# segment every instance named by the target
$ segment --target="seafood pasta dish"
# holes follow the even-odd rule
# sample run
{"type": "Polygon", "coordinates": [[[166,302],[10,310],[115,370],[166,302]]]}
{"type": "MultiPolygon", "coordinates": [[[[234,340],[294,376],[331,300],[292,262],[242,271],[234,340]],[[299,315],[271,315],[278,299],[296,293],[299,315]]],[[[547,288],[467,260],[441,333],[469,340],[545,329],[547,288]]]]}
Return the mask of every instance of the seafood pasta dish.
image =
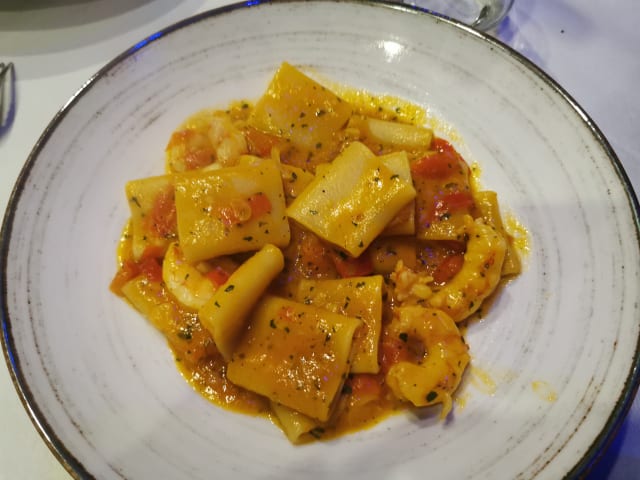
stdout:
{"type": "Polygon", "coordinates": [[[205,109],[186,119],[167,140],[164,168],[154,177],[130,180],[125,187],[130,214],[117,250],[118,267],[110,289],[128,302],[167,339],[179,370],[192,387],[216,405],[241,413],[268,416],[294,444],[331,438],[371,426],[394,412],[427,408],[443,418],[452,414],[454,397],[472,356],[462,334],[468,319],[486,313],[492,293],[521,270],[518,251],[503,222],[496,193],[477,187],[471,167],[453,146],[425,124],[425,111],[408,102],[355,90],[329,88],[291,64],[283,63],[257,101],[236,100],[225,109],[205,109]]]}

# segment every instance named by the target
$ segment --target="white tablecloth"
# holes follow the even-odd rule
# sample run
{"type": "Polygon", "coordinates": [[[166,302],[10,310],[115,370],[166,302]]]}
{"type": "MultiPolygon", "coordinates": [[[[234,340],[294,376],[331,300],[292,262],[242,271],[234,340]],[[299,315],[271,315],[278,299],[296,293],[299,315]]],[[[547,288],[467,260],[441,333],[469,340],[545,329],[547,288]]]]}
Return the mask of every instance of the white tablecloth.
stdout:
{"type": "MultiPolygon", "coordinates": [[[[141,39],[176,21],[196,13],[223,5],[223,0],[48,0],[4,0],[0,4],[0,61],[13,61],[16,72],[16,114],[9,129],[0,134],[0,212],[4,212],[14,183],[34,143],[53,116],[87,79],[108,61],[141,39]]],[[[537,64],[561,84],[587,112],[608,138],[623,164],[636,192],[640,189],[640,0],[516,0],[508,18],[492,33],[537,64]]],[[[29,419],[14,389],[7,369],[0,365],[0,479],[69,479],[67,473],[50,452],[29,419]]],[[[640,477],[640,400],[636,400],[625,422],[589,479],[627,479],[640,477]]]]}

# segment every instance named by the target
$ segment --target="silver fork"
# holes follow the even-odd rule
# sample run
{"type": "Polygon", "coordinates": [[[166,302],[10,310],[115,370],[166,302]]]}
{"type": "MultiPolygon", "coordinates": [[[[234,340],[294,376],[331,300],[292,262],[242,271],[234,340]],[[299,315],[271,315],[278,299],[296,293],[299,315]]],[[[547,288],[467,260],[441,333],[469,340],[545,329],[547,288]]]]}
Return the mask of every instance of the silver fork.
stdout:
{"type": "Polygon", "coordinates": [[[7,126],[11,119],[13,111],[13,63],[9,62],[8,64],[0,63],[0,131],[7,126]]]}

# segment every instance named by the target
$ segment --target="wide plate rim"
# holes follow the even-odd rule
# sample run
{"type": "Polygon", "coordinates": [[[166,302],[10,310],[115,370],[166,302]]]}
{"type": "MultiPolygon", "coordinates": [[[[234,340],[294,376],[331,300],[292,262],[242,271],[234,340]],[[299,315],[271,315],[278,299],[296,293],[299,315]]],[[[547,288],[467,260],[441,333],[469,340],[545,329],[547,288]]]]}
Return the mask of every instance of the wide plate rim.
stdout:
{"type": "MultiPolygon", "coordinates": [[[[502,51],[521,64],[541,80],[569,106],[606,154],[620,182],[630,206],[638,245],[640,246],[640,204],[627,173],[607,138],[595,122],[572,96],[554,79],[540,67],[508,45],[488,34],[456,20],[427,9],[407,4],[401,4],[388,0],[249,0],[245,2],[232,3],[193,15],[171,24],[142,39],[109,61],[86,81],[66,102],[53,117],[35,143],[20,171],[9,198],[0,231],[0,304],[1,343],[6,364],[13,384],[20,400],[36,430],[55,457],[73,478],[95,478],[63,443],[46,420],[21,372],[20,363],[13,340],[7,302],[7,277],[8,253],[16,207],[22,196],[25,184],[42,150],[64,118],[94,85],[125,60],[148,45],[169,34],[210,18],[245,9],[249,9],[271,4],[302,3],[346,3],[400,10],[409,14],[424,15],[449,24],[502,51]]],[[[632,404],[640,385],[640,335],[637,340],[631,368],[627,376],[623,390],[600,433],[595,437],[583,456],[563,478],[578,478],[586,474],[594,466],[621,426],[632,404]]]]}

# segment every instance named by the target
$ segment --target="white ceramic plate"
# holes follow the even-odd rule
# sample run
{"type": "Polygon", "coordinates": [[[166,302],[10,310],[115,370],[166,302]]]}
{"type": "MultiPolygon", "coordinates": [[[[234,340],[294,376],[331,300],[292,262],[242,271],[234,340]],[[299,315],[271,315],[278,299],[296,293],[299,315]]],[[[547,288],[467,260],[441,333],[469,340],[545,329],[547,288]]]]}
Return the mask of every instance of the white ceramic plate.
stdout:
{"type": "Polygon", "coordinates": [[[383,4],[321,1],[238,5],[195,17],[144,40],[100,71],[55,118],[34,149],[16,187],[3,227],[1,260],[3,346],[17,389],[42,436],[63,463],[76,476],[135,479],[292,478],[408,479],[428,477],[437,479],[554,478],[583,474],[623,419],[638,384],[640,257],[637,202],[614,154],[596,127],[562,89],[516,53],[477,32],[421,12],[383,4]],[[163,339],[153,328],[107,289],[115,268],[114,250],[128,212],[122,187],[127,180],[162,172],[164,147],[171,132],[188,114],[207,106],[225,106],[230,99],[256,98],[283,59],[340,83],[410,99],[456,128],[462,152],[482,166],[482,185],[499,192],[502,203],[530,230],[530,250],[524,272],[499,295],[486,318],[467,330],[476,373],[468,376],[452,419],[442,424],[435,411],[420,418],[399,415],[370,430],[325,443],[293,448],[268,421],[219,410],[192,391],[179,375],[163,339]]]}

